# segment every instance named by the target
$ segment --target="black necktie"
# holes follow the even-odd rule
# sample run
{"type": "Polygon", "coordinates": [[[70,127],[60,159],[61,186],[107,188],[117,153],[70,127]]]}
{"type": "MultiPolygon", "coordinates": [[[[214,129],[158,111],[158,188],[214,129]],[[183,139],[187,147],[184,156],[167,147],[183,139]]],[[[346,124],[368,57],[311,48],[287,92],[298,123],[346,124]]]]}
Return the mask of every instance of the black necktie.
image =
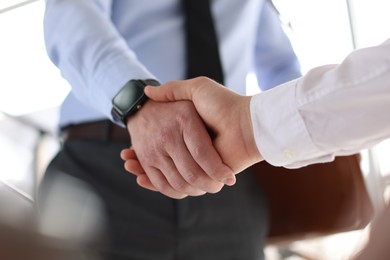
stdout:
{"type": "Polygon", "coordinates": [[[191,78],[199,76],[207,76],[222,84],[224,83],[223,72],[218,49],[218,40],[216,34],[210,7],[210,0],[182,0],[184,6],[186,38],[187,66],[187,77],[191,78]]]}

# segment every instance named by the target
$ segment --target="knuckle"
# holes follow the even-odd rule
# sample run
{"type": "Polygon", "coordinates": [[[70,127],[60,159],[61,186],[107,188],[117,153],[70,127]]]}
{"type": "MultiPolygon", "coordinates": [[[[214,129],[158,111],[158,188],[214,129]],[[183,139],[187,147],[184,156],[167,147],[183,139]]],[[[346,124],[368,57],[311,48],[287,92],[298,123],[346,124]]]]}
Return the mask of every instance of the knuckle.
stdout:
{"type": "Polygon", "coordinates": [[[186,181],[191,185],[193,185],[197,183],[199,179],[199,176],[197,174],[190,172],[188,172],[185,176],[186,181]]]}
{"type": "Polygon", "coordinates": [[[203,144],[199,143],[193,143],[193,144],[191,148],[191,154],[196,161],[201,161],[203,159],[204,153],[203,148],[203,144]]]}
{"type": "Polygon", "coordinates": [[[211,191],[208,192],[214,194],[220,192],[224,186],[224,184],[220,183],[218,183],[214,185],[211,191]]]}
{"type": "Polygon", "coordinates": [[[181,199],[187,197],[185,196],[189,196],[184,192],[181,192],[175,189],[175,188],[168,185],[163,185],[158,191],[163,194],[169,197],[176,199],[181,199]]]}
{"type": "Polygon", "coordinates": [[[196,78],[194,83],[198,85],[199,86],[214,84],[215,84],[215,81],[211,79],[208,77],[202,76],[200,76],[196,78]]]}
{"type": "Polygon", "coordinates": [[[175,195],[174,198],[177,199],[183,199],[189,196],[186,194],[181,194],[179,195],[175,195]]]}
{"type": "Polygon", "coordinates": [[[183,199],[189,195],[181,193],[175,191],[169,190],[165,190],[167,191],[162,191],[161,193],[168,197],[175,199],[183,199]]]}
{"type": "Polygon", "coordinates": [[[211,79],[205,76],[199,76],[195,78],[197,84],[199,84],[206,83],[211,81],[211,79]]]}
{"type": "Polygon", "coordinates": [[[206,192],[202,190],[200,190],[191,185],[187,182],[184,180],[179,180],[181,181],[176,181],[176,182],[171,184],[172,188],[177,192],[181,194],[184,194],[192,196],[199,196],[199,194],[203,194],[206,192]]]}
{"type": "Polygon", "coordinates": [[[188,116],[187,110],[188,110],[186,106],[183,106],[183,108],[181,110],[182,113],[178,113],[175,115],[175,119],[178,124],[179,125],[181,126],[186,124],[188,119],[187,120],[188,116]]]}
{"type": "Polygon", "coordinates": [[[183,192],[176,191],[176,190],[171,188],[167,188],[163,190],[161,193],[169,197],[176,199],[182,199],[188,196],[189,195],[183,192]]]}
{"type": "Polygon", "coordinates": [[[165,145],[173,143],[174,139],[173,134],[170,128],[166,127],[162,127],[159,132],[158,135],[158,139],[159,141],[155,143],[155,147],[153,148],[158,149],[162,147],[159,145],[165,145]]]}
{"type": "Polygon", "coordinates": [[[177,191],[182,192],[187,194],[190,193],[191,189],[189,184],[183,180],[179,180],[175,179],[177,180],[172,181],[172,187],[177,191]]]}
{"type": "Polygon", "coordinates": [[[230,176],[230,174],[226,172],[219,169],[220,168],[217,168],[213,169],[213,170],[209,172],[209,176],[213,179],[216,180],[222,180],[230,176]]]}
{"type": "Polygon", "coordinates": [[[166,190],[167,190],[165,185],[160,181],[154,181],[153,184],[157,191],[161,192],[162,193],[166,192],[166,190]]]}
{"type": "Polygon", "coordinates": [[[179,124],[180,125],[184,125],[188,124],[192,120],[191,116],[189,116],[190,114],[195,112],[195,111],[192,104],[188,103],[183,103],[180,108],[180,112],[179,110],[178,113],[175,114],[175,119],[179,124]]]}
{"type": "Polygon", "coordinates": [[[206,191],[202,191],[200,190],[198,191],[193,194],[190,195],[196,197],[197,196],[201,196],[207,193],[206,191]]]}

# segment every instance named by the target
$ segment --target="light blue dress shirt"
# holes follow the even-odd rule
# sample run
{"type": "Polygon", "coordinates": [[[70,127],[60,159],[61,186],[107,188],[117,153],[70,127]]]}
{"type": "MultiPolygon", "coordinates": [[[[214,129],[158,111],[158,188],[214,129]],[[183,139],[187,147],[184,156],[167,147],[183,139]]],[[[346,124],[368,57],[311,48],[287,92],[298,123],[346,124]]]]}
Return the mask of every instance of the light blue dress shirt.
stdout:
{"type": "MultiPolygon", "coordinates": [[[[61,107],[60,126],[108,118],[113,120],[111,114],[111,99],[129,79],[155,78],[162,82],[185,78],[185,43],[183,27],[184,18],[179,0],[47,0],[44,22],[45,39],[48,55],[73,88],[61,107]]],[[[300,75],[299,63],[290,43],[281,26],[280,21],[274,9],[264,0],[212,0],[212,10],[219,40],[221,58],[225,77],[225,85],[238,93],[245,94],[246,86],[246,77],[249,72],[254,71],[263,90],[293,79],[300,75]]]]}

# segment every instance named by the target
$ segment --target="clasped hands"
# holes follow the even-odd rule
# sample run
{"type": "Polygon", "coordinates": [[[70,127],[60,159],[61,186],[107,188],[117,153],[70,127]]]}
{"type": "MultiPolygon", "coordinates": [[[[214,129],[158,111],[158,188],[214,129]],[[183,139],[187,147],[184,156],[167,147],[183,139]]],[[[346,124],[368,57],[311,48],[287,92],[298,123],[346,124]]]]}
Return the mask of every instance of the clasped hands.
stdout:
{"type": "Polygon", "coordinates": [[[206,77],[199,77],[194,79],[169,82],[159,87],[145,87],[145,93],[150,99],[139,112],[128,120],[127,126],[133,140],[132,147],[125,149],[121,152],[121,158],[125,161],[124,168],[137,176],[137,182],[141,187],[162,193],[170,197],[179,199],[189,196],[198,196],[207,193],[215,193],[221,190],[224,185],[235,185],[235,175],[251,165],[263,159],[255,144],[250,114],[250,97],[240,95],[206,77]]]}

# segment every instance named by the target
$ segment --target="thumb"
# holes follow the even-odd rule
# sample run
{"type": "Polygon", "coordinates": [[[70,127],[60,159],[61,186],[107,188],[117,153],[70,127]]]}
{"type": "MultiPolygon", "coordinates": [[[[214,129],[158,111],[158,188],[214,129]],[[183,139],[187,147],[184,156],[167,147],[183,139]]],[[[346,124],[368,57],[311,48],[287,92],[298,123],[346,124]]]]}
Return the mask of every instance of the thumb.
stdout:
{"type": "Polygon", "coordinates": [[[195,85],[190,84],[189,80],[182,80],[180,81],[171,81],[164,84],[158,87],[153,87],[149,86],[145,87],[144,91],[147,96],[151,99],[155,101],[167,102],[170,101],[188,100],[192,100],[192,88],[195,85]]]}

